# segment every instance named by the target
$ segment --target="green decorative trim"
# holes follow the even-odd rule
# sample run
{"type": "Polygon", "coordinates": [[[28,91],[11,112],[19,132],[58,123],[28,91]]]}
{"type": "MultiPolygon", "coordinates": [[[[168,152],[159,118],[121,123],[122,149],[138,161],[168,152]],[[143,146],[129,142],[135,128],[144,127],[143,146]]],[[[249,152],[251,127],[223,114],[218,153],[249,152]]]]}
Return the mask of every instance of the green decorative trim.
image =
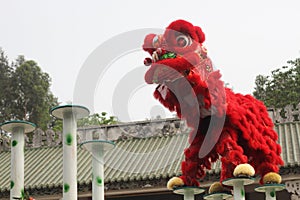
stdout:
{"type": "Polygon", "coordinates": [[[102,178],[99,176],[96,177],[96,182],[98,186],[102,186],[103,182],[102,178]]]}
{"type": "Polygon", "coordinates": [[[14,147],[19,143],[15,140],[13,140],[12,143],[12,147],[14,147]]]}
{"type": "Polygon", "coordinates": [[[1,124],[0,125],[1,128],[6,131],[9,132],[13,131],[14,128],[22,128],[24,129],[24,133],[26,133],[34,131],[36,129],[36,125],[32,123],[27,121],[17,120],[11,120],[13,121],[8,121],[1,124]]]}
{"type": "Polygon", "coordinates": [[[81,143],[80,144],[80,148],[83,149],[84,149],[84,145],[102,145],[104,151],[109,150],[115,147],[115,143],[111,141],[101,140],[87,140],[89,141],[85,141],[81,143]]]}
{"type": "Polygon", "coordinates": [[[76,118],[79,119],[88,116],[90,112],[86,107],[78,105],[74,105],[68,104],[69,105],[65,105],[57,106],[55,107],[50,110],[51,115],[57,118],[62,119],[64,118],[64,114],[67,113],[76,113],[76,118]]]}
{"type": "Polygon", "coordinates": [[[21,189],[21,198],[24,199],[25,199],[25,193],[24,189],[21,189]]]}
{"type": "Polygon", "coordinates": [[[10,188],[12,189],[13,188],[15,184],[14,185],[14,181],[10,181],[10,188]]]}
{"type": "Polygon", "coordinates": [[[241,196],[244,197],[245,195],[245,193],[244,189],[241,189],[241,196]]]}
{"type": "Polygon", "coordinates": [[[276,195],[277,194],[273,191],[271,191],[270,194],[271,197],[275,197],[276,195]]]}
{"type": "Polygon", "coordinates": [[[69,184],[65,183],[64,186],[64,192],[67,193],[68,192],[70,188],[69,184]]]}
{"type": "Polygon", "coordinates": [[[66,144],[70,146],[71,144],[72,146],[73,138],[73,137],[71,133],[67,133],[66,136],[66,144]]]}
{"type": "Polygon", "coordinates": [[[174,188],[173,186],[173,192],[176,194],[184,195],[185,191],[188,190],[192,191],[194,195],[200,194],[206,191],[204,190],[206,189],[196,186],[178,186],[180,187],[175,186],[174,188]]]}

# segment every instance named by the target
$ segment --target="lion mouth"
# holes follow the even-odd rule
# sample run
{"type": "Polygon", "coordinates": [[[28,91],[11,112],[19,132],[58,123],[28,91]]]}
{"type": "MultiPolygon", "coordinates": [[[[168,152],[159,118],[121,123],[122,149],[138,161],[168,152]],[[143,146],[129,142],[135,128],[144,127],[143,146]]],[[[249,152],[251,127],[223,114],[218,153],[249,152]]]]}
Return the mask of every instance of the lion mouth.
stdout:
{"type": "MultiPolygon", "coordinates": [[[[152,62],[155,62],[166,59],[172,59],[177,57],[176,53],[172,52],[166,52],[162,54],[161,52],[160,54],[158,50],[157,50],[153,52],[152,55],[152,62]]],[[[161,49],[160,51],[162,51],[161,49]]]]}
{"type": "Polygon", "coordinates": [[[179,75],[179,72],[171,67],[169,65],[170,60],[172,60],[178,58],[177,54],[175,52],[167,51],[161,48],[157,48],[151,55],[152,59],[150,58],[146,58],[144,62],[145,65],[147,66],[151,65],[150,69],[146,72],[145,78],[146,82],[150,84],[154,83],[157,84],[165,82],[173,81],[174,79],[178,79],[179,75]]]}
{"type": "MultiPolygon", "coordinates": [[[[188,75],[191,72],[188,70],[184,70],[186,71],[181,72],[177,70],[171,65],[170,67],[169,59],[163,59],[158,62],[153,63],[148,71],[146,72],[145,77],[145,81],[149,84],[163,84],[167,82],[173,82],[188,75]]],[[[177,62],[174,59],[175,63],[177,62]]]]}
{"type": "Polygon", "coordinates": [[[177,57],[177,54],[174,52],[168,51],[164,49],[160,48],[157,48],[156,50],[152,52],[151,57],[152,58],[145,58],[144,63],[146,66],[150,66],[152,64],[165,59],[173,59],[177,57]]]}
{"type": "Polygon", "coordinates": [[[152,62],[150,67],[146,73],[145,76],[145,81],[149,84],[161,84],[167,82],[173,82],[181,78],[186,77],[190,74],[192,66],[191,63],[187,62],[184,57],[176,55],[175,53],[169,52],[164,54],[160,56],[155,54],[153,55],[154,59],[152,59],[156,62],[152,62]]]}

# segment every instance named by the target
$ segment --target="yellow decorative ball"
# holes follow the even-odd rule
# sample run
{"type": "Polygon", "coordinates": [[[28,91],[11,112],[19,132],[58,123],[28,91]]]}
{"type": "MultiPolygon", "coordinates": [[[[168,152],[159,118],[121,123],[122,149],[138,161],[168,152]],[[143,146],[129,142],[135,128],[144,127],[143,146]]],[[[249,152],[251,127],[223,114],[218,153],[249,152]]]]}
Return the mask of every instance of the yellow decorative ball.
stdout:
{"type": "Polygon", "coordinates": [[[167,188],[170,190],[174,190],[172,189],[176,186],[183,186],[184,184],[183,180],[177,177],[174,177],[170,179],[167,184],[167,188]]]}
{"type": "Polygon", "coordinates": [[[235,177],[239,177],[244,176],[250,177],[255,175],[255,171],[253,167],[249,164],[240,164],[239,166],[238,164],[234,170],[233,174],[235,177]]]}
{"type": "Polygon", "coordinates": [[[263,183],[266,184],[280,184],[282,180],[280,175],[278,173],[272,172],[270,172],[266,174],[263,178],[263,183]]]}
{"type": "Polygon", "coordinates": [[[209,194],[221,192],[225,191],[224,190],[224,189],[221,183],[219,182],[214,182],[210,187],[208,193],[209,194]]]}

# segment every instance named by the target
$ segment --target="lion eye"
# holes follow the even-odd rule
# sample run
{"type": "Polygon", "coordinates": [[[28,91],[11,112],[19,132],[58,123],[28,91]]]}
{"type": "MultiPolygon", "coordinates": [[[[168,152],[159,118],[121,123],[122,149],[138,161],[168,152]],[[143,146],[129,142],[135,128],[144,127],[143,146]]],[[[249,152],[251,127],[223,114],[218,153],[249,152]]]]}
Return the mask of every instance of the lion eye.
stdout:
{"type": "Polygon", "coordinates": [[[185,35],[180,35],[176,37],[176,43],[178,47],[183,47],[181,48],[185,47],[190,46],[192,42],[190,37],[185,35]]]}

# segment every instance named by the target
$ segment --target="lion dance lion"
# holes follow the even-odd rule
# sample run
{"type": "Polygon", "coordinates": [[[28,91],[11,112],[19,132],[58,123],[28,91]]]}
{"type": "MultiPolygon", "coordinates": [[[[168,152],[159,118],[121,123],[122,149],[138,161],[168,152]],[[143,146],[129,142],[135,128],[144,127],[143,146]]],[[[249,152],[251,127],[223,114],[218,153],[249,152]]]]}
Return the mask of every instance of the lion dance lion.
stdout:
{"type": "Polygon", "coordinates": [[[247,164],[253,167],[256,174],[261,176],[260,183],[264,184],[264,178],[269,174],[277,174],[283,162],[280,156],[281,148],[277,141],[279,135],[273,130],[274,125],[268,114],[267,110],[264,104],[250,95],[239,94],[224,86],[219,70],[215,70],[211,60],[207,55],[207,51],[203,44],[205,36],[201,28],[183,20],[176,20],[167,27],[163,34],[150,34],[145,37],[143,49],[152,55],[144,60],[144,64],[150,67],[145,75],[145,81],[149,84],[157,84],[154,95],[166,108],[177,113],[178,117],[186,121],[191,130],[189,134],[189,147],[184,150],[185,159],[181,164],[182,175],[169,180],[167,188],[171,189],[175,186],[199,186],[199,179],[205,176],[205,171],[211,169],[211,164],[220,158],[222,165],[220,181],[232,177],[234,169],[241,164],[247,164]]]}

